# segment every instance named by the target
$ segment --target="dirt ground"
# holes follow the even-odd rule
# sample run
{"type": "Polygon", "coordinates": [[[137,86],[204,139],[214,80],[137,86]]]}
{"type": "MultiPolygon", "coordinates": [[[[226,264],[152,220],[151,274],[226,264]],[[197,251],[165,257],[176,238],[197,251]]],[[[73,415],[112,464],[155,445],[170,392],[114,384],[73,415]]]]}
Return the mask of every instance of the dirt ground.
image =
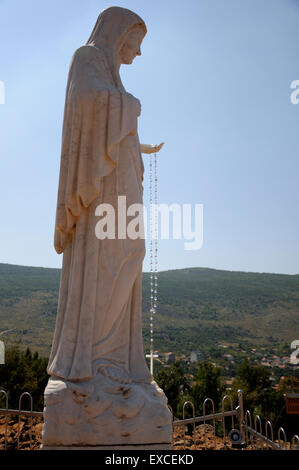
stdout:
{"type": "MultiPolygon", "coordinates": [[[[30,417],[22,418],[20,420],[20,424],[18,421],[18,417],[8,417],[7,422],[7,450],[18,450],[18,433],[20,437],[19,440],[19,450],[30,450],[30,439],[31,441],[31,450],[38,450],[40,446],[41,440],[41,435],[43,423],[41,418],[32,418],[32,434],[30,437],[30,417]]],[[[5,430],[6,426],[5,421],[5,417],[0,417],[0,447],[1,449],[5,448],[5,430]]]]}
{"type": "MultiPolygon", "coordinates": [[[[225,439],[214,435],[213,427],[209,424],[196,426],[189,435],[186,431],[184,436],[184,427],[176,427],[173,434],[173,450],[234,450],[231,445],[227,437],[225,439]]],[[[30,433],[31,428],[30,423],[30,417],[20,418],[20,424],[17,417],[8,417],[7,422],[7,441],[6,446],[7,450],[18,450],[18,434],[19,436],[19,450],[39,450],[41,443],[41,436],[43,423],[41,418],[32,418],[32,432],[30,433]]],[[[0,417],[0,449],[5,449],[5,417],[0,417]]],[[[263,449],[262,444],[256,443],[247,446],[245,450],[254,450],[263,449]]]]}

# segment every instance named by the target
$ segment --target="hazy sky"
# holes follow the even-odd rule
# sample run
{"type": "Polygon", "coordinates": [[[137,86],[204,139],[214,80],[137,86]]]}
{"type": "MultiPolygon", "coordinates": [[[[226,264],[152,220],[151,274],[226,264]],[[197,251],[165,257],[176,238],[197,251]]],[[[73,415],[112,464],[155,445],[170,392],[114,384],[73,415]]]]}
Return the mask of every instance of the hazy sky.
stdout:
{"type": "MultiPolygon", "coordinates": [[[[65,89],[70,59],[75,49],[86,42],[99,13],[108,6],[115,5],[127,7],[139,14],[146,22],[149,31],[142,44],[142,56],[136,58],[132,66],[122,66],[121,75],[126,89],[140,99],[143,113],[139,119],[139,136],[142,143],[167,142],[159,155],[159,202],[204,204],[204,244],[200,251],[183,251],[183,241],[160,241],[159,266],[161,270],[194,266],[234,270],[292,273],[299,273],[298,213],[299,197],[298,177],[299,173],[299,105],[290,104],[291,82],[299,77],[299,2],[294,0],[130,0],[113,3],[92,0],[0,1],[0,78],[6,86],[6,103],[0,106],[1,243],[0,248],[0,262],[51,267],[61,266],[61,257],[54,252],[53,238],[60,156],[61,134],[65,89]]],[[[145,156],[145,202],[148,201],[148,156],[145,156]]],[[[143,268],[148,271],[148,257],[143,268]]]]}

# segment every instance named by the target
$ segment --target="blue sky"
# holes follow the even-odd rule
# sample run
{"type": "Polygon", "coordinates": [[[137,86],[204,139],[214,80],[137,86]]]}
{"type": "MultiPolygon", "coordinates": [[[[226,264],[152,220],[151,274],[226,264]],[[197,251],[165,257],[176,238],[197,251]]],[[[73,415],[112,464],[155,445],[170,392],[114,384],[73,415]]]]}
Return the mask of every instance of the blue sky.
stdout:
{"type": "MultiPolygon", "coordinates": [[[[159,202],[204,204],[204,244],[199,251],[183,251],[183,240],[159,241],[159,270],[197,266],[221,269],[263,272],[299,273],[298,213],[299,195],[298,179],[299,169],[298,149],[299,105],[290,104],[291,82],[299,77],[299,2],[294,0],[157,0],[145,1],[129,0],[112,3],[90,0],[84,2],[76,0],[26,1],[0,0],[0,78],[6,86],[6,104],[0,106],[0,125],[1,229],[0,262],[37,266],[56,267],[61,265],[61,257],[54,252],[53,239],[60,155],[61,132],[66,81],[70,59],[75,49],[86,42],[98,15],[105,7],[115,5],[127,7],[139,14],[147,23],[148,33],[142,44],[142,56],[136,58],[132,66],[122,66],[121,75],[126,89],[141,100],[142,114],[139,120],[139,136],[142,143],[167,142],[159,155],[159,202]]],[[[144,200],[148,202],[148,158],[145,154],[144,161],[146,170],[144,200]]],[[[144,263],[144,271],[149,269],[147,256],[144,263]]]]}

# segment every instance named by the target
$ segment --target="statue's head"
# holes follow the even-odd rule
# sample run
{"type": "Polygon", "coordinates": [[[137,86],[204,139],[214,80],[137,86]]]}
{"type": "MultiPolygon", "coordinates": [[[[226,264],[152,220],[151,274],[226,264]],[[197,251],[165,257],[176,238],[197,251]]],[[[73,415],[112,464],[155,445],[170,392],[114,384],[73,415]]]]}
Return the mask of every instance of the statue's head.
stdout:
{"type": "Polygon", "coordinates": [[[87,43],[103,49],[109,54],[113,55],[118,64],[131,64],[137,55],[141,55],[140,47],[143,39],[147,31],[144,21],[136,14],[130,10],[120,7],[109,7],[100,13],[95,26],[87,43]]]}
{"type": "Polygon", "coordinates": [[[118,64],[131,64],[136,56],[141,56],[141,44],[144,37],[144,33],[143,29],[139,26],[135,26],[126,34],[121,46],[119,47],[118,52],[118,64]]]}

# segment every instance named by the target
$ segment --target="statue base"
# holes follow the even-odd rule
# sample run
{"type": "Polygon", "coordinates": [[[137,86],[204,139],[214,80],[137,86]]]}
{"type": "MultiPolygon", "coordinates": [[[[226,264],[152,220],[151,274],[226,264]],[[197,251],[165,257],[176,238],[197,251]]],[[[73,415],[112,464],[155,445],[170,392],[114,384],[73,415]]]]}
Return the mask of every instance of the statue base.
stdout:
{"type": "Polygon", "coordinates": [[[86,382],[70,382],[59,378],[51,377],[45,390],[44,424],[42,435],[42,449],[57,450],[80,450],[149,449],[171,449],[172,437],[172,415],[167,405],[167,399],[164,393],[154,381],[147,383],[132,382],[128,383],[120,383],[100,373],[95,378],[86,382]]]}

